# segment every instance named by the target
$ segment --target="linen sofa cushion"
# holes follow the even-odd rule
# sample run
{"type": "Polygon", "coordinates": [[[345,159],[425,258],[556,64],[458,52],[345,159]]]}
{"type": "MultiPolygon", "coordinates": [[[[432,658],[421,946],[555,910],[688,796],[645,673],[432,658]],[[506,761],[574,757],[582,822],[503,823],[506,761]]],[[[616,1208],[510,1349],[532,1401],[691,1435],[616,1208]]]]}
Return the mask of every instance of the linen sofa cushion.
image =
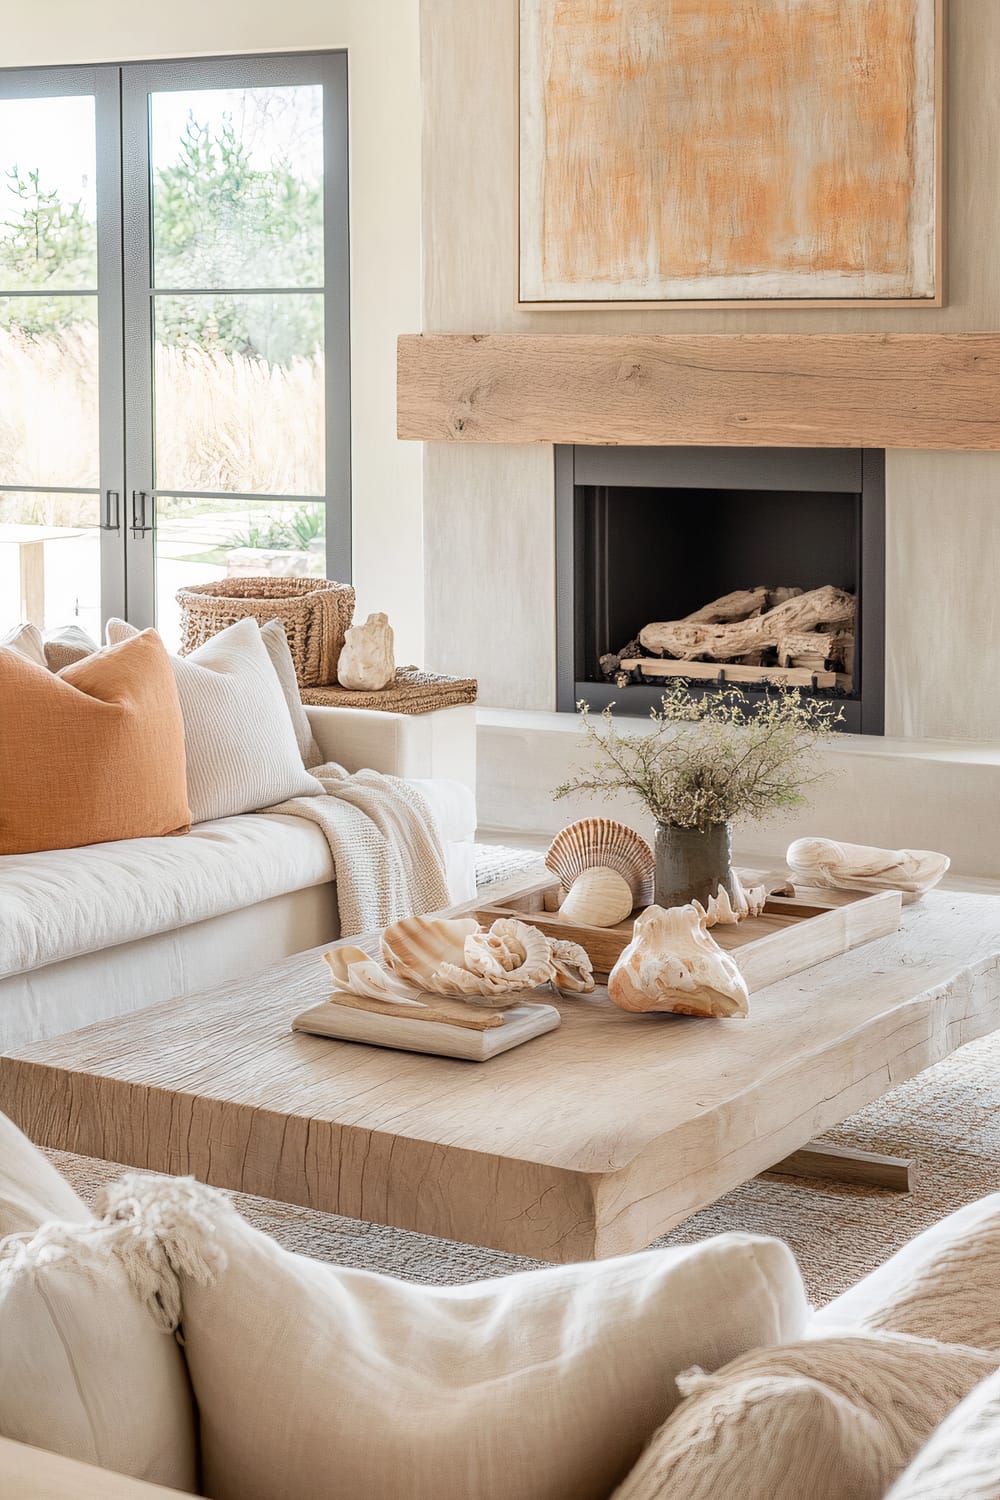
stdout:
{"type": "Polygon", "coordinates": [[[184,729],[169,656],[155,632],[144,632],[132,640],[79,661],[55,675],[14,651],[0,650],[0,854],[14,854],[186,831],[191,821],[185,790],[184,729]]]}
{"type": "MultiPolygon", "coordinates": [[[[0,977],[32,971],[43,966],[205,920],[290,892],[332,881],[334,872],[329,846],[318,826],[292,815],[242,816],[198,824],[185,839],[139,839],[95,845],[82,849],[36,853],[0,862],[0,977]]],[[[169,998],[177,976],[165,975],[163,999],[169,998]]]]}
{"type": "Polygon", "coordinates": [[[93,654],[100,649],[97,642],[78,626],[68,625],[46,634],[43,645],[45,663],[51,671],[56,672],[73,663],[93,654]]]}
{"type": "Polygon", "coordinates": [[[28,1240],[8,1239],[0,1247],[0,1432],[3,1436],[108,1469],[190,1491],[197,1483],[196,1424],[182,1353],[172,1333],[155,1325],[118,1258],[102,1245],[101,1225],[51,1221],[28,1240]]]}
{"type": "MultiPolygon", "coordinates": [[[[186,657],[171,656],[184,722],[189,801],[193,823],[251,812],[297,796],[322,795],[322,785],[305,771],[279,678],[272,664],[256,621],[248,617],[218,633],[186,657]]],[[[106,628],[108,641],[128,640],[135,628],[123,621],[111,620],[106,628]]]]}
{"type": "Polygon", "coordinates": [[[938,1428],[889,1492],[885,1500],[1000,1500],[1000,1376],[1000,1372],[981,1382],[938,1428]]]}
{"type": "Polygon", "coordinates": [[[1000,1350],[1000,1303],[996,1290],[1000,1282],[1000,1192],[965,1206],[911,1240],[899,1252],[812,1318],[810,1332],[821,1336],[838,1329],[888,1330],[1000,1350]]]}
{"type": "Polygon", "coordinates": [[[801,1331],[807,1312],[801,1278],[789,1249],[775,1240],[734,1233],[694,1246],[521,1274],[476,1285],[431,1287],[319,1263],[284,1250],[241,1220],[227,1199],[193,1182],[130,1176],[107,1193],[108,1213],[132,1224],[139,1255],[152,1242],[151,1267],[169,1260],[179,1275],[185,1352],[200,1417],[204,1488],[216,1500],[307,1500],[334,1493],[338,1500],[567,1500],[603,1500],[631,1467],[648,1437],[676,1402],[675,1375],[694,1359],[716,1368],[738,1351],[801,1331]]]}
{"type": "Polygon", "coordinates": [[[88,1223],[92,1216],[84,1203],[45,1157],[7,1117],[0,1113],[0,1240],[15,1234],[32,1233],[49,1220],[57,1219],[88,1223]]]}
{"type": "Polygon", "coordinates": [[[12,628],[0,640],[0,646],[12,650],[43,667],[47,666],[42,635],[36,625],[25,623],[12,628]]]}
{"type": "Polygon", "coordinates": [[[612,1500],[718,1500],[722,1495],[757,1500],[881,1500],[887,1488],[947,1414],[1000,1363],[1000,1355],[901,1336],[853,1335],[753,1351],[712,1376],[696,1370],[681,1376],[680,1385],[688,1398],[662,1427],[612,1500]]]}

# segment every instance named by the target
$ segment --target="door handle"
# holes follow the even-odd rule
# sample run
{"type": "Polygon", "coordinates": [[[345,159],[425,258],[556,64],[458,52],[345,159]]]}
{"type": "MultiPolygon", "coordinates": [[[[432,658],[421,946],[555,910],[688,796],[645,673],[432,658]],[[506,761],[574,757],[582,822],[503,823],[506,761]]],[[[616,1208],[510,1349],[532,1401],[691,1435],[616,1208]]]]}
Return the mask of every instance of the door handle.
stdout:
{"type": "Polygon", "coordinates": [[[101,524],[101,529],[109,531],[120,531],[121,522],[120,507],[120,491],[108,489],[105,493],[105,514],[101,524]]]}
{"type": "Polygon", "coordinates": [[[138,538],[152,532],[154,528],[151,515],[147,522],[147,501],[151,498],[147,491],[133,490],[132,495],[132,512],[131,531],[133,538],[138,538]]]}

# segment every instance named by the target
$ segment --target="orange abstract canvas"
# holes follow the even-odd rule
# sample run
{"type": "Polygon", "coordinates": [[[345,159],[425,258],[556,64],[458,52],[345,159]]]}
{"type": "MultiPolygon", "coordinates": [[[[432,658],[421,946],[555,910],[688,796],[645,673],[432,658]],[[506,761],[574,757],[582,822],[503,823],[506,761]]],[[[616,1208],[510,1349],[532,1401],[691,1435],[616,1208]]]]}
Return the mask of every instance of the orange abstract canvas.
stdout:
{"type": "Polygon", "coordinates": [[[936,223],[938,188],[938,0],[520,0],[520,300],[524,303],[726,300],[928,300],[939,297],[936,223]]]}

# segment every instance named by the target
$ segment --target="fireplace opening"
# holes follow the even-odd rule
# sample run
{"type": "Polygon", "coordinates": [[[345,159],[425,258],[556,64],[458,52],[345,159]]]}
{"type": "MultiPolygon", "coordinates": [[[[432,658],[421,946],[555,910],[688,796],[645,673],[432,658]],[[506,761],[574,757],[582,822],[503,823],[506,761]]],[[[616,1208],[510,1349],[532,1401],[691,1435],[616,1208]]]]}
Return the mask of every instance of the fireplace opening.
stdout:
{"type": "Polygon", "coordinates": [[[614,700],[618,711],[646,715],[670,680],[683,675],[694,693],[732,682],[759,699],[778,682],[836,701],[843,711],[840,729],[880,735],[884,727],[884,452],[872,450],[743,448],[596,448],[577,446],[556,448],[558,707],[570,711],[582,697],[597,709],[614,700]]]}

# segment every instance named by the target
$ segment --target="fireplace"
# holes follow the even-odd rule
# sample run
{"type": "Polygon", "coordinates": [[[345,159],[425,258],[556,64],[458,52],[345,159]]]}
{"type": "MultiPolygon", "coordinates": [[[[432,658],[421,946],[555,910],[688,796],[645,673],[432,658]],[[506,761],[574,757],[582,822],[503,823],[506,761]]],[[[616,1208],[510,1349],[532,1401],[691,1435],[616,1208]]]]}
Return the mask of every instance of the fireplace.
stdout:
{"type": "Polygon", "coordinates": [[[694,693],[731,681],[758,699],[780,680],[839,703],[845,732],[881,734],[884,728],[884,609],[885,541],[884,458],[883,450],[713,447],[594,447],[578,445],[556,447],[556,521],[558,708],[571,711],[581,697],[597,709],[614,700],[618,711],[646,716],[672,675],[685,674],[694,693]],[[694,613],[713,618],[705,607],[734,595],[751,623],[694,633],[688,625],[649,631],[655,622],[683,622],[694,613]],[[697,650],[703,635],[711,638],[708,651],[697,650]]]}

